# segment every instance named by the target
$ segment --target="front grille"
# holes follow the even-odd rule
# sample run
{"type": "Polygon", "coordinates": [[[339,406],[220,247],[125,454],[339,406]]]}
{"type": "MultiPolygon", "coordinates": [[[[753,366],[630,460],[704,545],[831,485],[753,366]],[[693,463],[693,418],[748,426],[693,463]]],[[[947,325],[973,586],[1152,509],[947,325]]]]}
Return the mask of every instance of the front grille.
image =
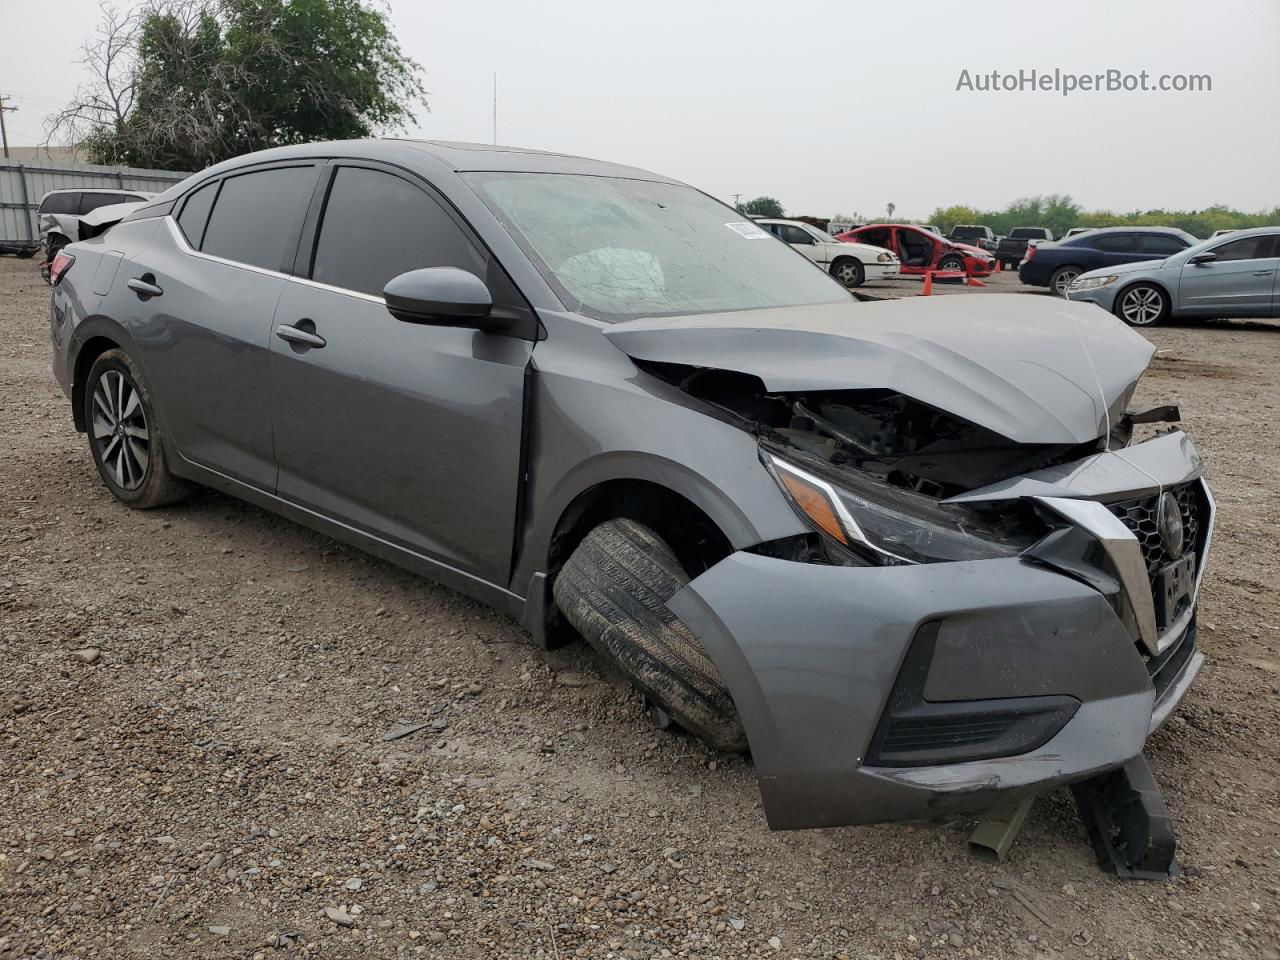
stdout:
{"type": "Polygon", "coordinates": [[[1109,508],[1135,535],[1139,542],[1150,577],[1154,578],[1160,569],[1192,550],[1199,551],[1199,540],[1202,508],[1198,492],[1193,485],[1187,485],[1173,491],[1178,501],[1184,527],[1184,551],[1177,556],[1170,555],[1164,546],[1157,525],[1158,496],[1145,497],[1109,504],[1109,508]]]}
{"type": "Polygon", "coordinates": [[[1183,598],[1176,610],[1166,610],[1160,592],[1159,575],[1166,566],[1193,552],[1196,556],[1196,571],[1203,562],[1204,535],[1207,531],[1208,507],[1199,483],[1194,482],[1169,490],[1176,497],[1183,524],[1183,546],[1180,554],[1174,555],[1166,548],[1158,528],[1157,518],[1160,495],[1137,498],[1108,504],[1109,509],[1135,536],[1139,543],[1147,571],[1157,614],[1158,628],[1162,631],[1183,614],[1194,600],[1194,596],[1183,598]]]}

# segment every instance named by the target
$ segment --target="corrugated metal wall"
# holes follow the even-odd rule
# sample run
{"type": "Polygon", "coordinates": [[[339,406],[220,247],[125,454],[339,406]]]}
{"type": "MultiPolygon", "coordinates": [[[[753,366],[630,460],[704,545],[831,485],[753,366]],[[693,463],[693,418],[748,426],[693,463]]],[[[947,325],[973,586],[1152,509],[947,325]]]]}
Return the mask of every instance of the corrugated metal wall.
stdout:
{"type": "Polygon", "coordinates": [[[42,196],[50,190],[72,188],[134,189],[158,193],[187,177],[186,173],[122,167],[50,163],[18,163],[0,160],[0,241],[37,241],[39,236],[35,212],[42,196]]]}

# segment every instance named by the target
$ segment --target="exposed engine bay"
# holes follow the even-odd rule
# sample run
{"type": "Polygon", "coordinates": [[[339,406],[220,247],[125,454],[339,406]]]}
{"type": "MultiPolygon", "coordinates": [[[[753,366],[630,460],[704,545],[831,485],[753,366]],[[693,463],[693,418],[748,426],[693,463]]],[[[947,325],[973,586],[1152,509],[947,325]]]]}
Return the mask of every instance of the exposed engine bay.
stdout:
{"type": "MultiPolygon", "coordinates": [[[[770,392],[759,377],[737,372],[664,363],[642,363],[643,368],[713,406],[742,427],[770,441],[819,458],[832,466],[854,468],[892,485],[940,499],[1052,465],[1074,461],[1107,448],[1105,436],[1082,444],[1019,444],[988,429],[891,390],[875,389],[799,392],[770,392]]],[[[1111,445],[1125,446],[1133,426],[1127,417],[1112,429],[1111,445]]]]}

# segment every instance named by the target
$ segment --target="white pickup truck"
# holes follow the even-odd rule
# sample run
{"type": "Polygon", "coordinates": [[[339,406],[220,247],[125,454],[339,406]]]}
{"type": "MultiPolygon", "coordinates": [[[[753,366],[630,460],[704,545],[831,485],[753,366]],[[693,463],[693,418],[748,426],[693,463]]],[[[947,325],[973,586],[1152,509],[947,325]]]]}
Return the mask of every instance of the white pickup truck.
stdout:
{"type": "Polygon", "coordinates": [[[755,223],[791,245],[848,287],[857,287],[867,280],[878,280],[896,277],[899,271],[899,260],[893,253],[882,248],[854,242],[841,242],[823,231],[801,221],[778,219],[758,219],[755,223]]]}

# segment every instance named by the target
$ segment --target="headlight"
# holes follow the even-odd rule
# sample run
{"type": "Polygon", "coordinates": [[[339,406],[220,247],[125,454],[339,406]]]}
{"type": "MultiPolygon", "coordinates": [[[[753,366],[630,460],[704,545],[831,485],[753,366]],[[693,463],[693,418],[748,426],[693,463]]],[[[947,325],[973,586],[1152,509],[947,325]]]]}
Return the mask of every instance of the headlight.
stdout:
{"type": "Polygon", "coordinates": [[[1016,556],[1038,539],[1038,532],[1027,529],[1010,529],[998,526],[969,507],[943,504],[929,497],[846,470],[838,471],[808,457],[785,458],[762,448],[762,459],[798,513],[823,535],[865,561],[882,565],[987,559],[1016,556]]]}
{"type": "Polygon", "coordinates": [[[1082,278],[1075,279],[1070,286],[1068,290],[1078,292],[1094,289],[1108,285],[1116,281],[1118,276],[1113,275],[1109,276],[1082,278]]]}
{"type": "Polygon", "coordinates": [[[894,255],[886,251],[887,252],[882,253],[877,256],[877,262],[884,263],[888,263],[894,261],[895,259],[894,255]]]}

